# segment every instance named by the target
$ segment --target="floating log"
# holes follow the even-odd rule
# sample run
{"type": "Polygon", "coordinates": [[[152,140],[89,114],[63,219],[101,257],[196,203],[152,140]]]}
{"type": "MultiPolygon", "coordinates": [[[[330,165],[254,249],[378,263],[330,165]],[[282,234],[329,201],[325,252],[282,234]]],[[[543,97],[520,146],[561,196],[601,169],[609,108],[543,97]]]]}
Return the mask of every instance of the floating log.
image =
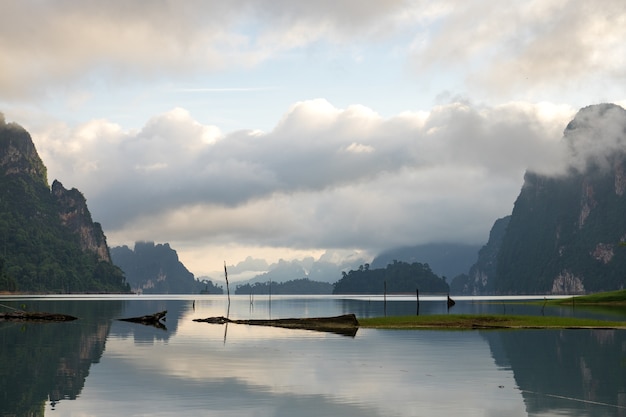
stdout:
{"type": "Polygon", "coordinates": [[[310,330],[328,332],[344,335],[355,336],[359,325],[357,318],[353,313],[340,316],[328,317],[304,318],[266,319],[234,320],[224,317],[211,317],[203,319],[195,319],[192,321],[216,324],[223,324],[228,323],[275,327],[294,329],[310,330]]]}
{"type": "Polygon", "coordinates": [[[165,324],[161,322],[166,320],[167,310],[159,312],[152,314],[138,317],[124,318],[117,320],[136,323],[153,326],[167,331],[165,324]]]}
{"type": "Polygon", "coordinates": [[[73,316],[63,314],[42,312],[34,312],[16,311],[6,313],[0,313],[0,321],[27,321],[50,322],[61,322],[72,321],[78,318],[73,316]]]}

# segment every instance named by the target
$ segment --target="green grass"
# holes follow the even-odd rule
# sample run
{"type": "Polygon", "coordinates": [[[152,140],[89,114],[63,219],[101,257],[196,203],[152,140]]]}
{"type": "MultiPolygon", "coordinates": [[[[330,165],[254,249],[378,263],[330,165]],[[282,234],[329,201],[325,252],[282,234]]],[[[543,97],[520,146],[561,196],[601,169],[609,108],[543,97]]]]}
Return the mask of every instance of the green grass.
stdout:
{"type": "Polygon", "coordinates": [[[483,315],[459,314],[443,315],[405,316],[366,318],[358,318],[359,326],[363,328],[408,329],[496,329],[500,328],[521,329],[559,329],[592,328],[626,329],[626,321],[609,321],[566,317],[546,316],[483,315]]]}
{"type": "Polygon", "coordinates": [[[616,290],[618,291],[605,292],[576,297],[563,299],[549,301],[550,304],[555,304],[559,305],[564,304],[573,304],[588,305],[592,304],[601,305],[626,305],[626,290],[616,290]]]}

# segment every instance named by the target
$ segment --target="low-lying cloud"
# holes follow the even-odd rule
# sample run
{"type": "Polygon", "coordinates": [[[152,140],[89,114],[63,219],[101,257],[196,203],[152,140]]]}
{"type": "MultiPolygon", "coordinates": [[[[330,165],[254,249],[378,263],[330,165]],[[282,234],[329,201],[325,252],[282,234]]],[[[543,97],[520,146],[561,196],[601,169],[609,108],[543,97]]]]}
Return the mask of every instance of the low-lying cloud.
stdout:
{"type": "Polygon", "coordinates": [[[321,99],[295,103],[270,132],[242,131],[223,133],[215,126],[202,125],[180,107],[149,120],[142,129],[130,132],[109,121],[95,120],[75,128],[60,125],[45,131],[33,132],[36,145],[48,168],[50,179],[57,178],[67,187],[76,187],[85,194],[92,214],[115,242],[125,243],[137,240],[214,242],[224,244],[235,241],[253,245],[300,248],[343,248],[376,250],[399,245],[438,241],[482,242],[495,218],[509,213],[528,167],[553,167],[563,129],[573,113],[570,109],[513,103],[493,108],[457,102],[433,108],[430,112],[405,113],[386,119],[361,105],[340,109],[321,99]]]}

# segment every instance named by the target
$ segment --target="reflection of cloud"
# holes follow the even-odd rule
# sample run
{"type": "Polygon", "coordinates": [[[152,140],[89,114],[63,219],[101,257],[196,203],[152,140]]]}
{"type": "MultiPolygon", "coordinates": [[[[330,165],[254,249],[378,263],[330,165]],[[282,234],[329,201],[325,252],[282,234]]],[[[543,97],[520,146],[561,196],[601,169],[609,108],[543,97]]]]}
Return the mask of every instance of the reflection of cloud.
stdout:
{"type": "MultiPolygon", "coordinates": [[[[188,409],[210,405],[212,410],[240,411],[251,405],[262,415],[292,415],[296,406],[316,407],[303,410],[297,415],[319,415],[338,410],[347,415],[413,415],[422,413],[434,416],[449,415],[451,409],[464,410],[464,415],[484,415],[487,408],[492,414],[525,415],[519,392],[515,391],[511,375],[495,366],[478,333],[411,332],[360,330],[355,339],[312,332],[229,324],[227,340],[224,344],[224,326],[191,322],[192,318],[222,311],[223,306],[198,302],[195,312],[189,312],[179,320],[177,333],[166,342],[158,342],[153,345],[134,345],[131,340],[110,337],[101,370],[96,367],[91,374],[93,378],[119,377],[129,372],[129,380],[123,383],[134,385],[133,391],[124,395],[132,398],[116,398],[118,402],[134,401],[147,395],[165,395],[179,407],[183,402],[188,409]],[[278,413],[279,407],[288,407],[278,413]]],[[[147,413],[158,405],[147,404],[141,411],[147,413]]],[[[91,402],[88,391],[83,396],[91,402]]]]}

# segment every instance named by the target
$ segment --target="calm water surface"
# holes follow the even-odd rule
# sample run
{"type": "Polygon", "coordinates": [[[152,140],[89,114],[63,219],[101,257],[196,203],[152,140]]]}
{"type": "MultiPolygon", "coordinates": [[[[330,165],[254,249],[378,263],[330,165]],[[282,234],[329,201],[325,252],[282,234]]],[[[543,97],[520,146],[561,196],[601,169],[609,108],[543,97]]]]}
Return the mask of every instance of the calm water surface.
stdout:
{"type": "MultiPolygon", "coordinates": [[[[225,296],[133,297],[1,298],[1,305],[76,315],[80,320],[67,323],[0,323],[0,416],[447,416],[626,416],[626,331],[605,330],[427,331],[374,330],[360,329],[354,337],[302,330],[290,330],[231,324],[227,326],[193,322],[192,319],[227,315],[235,319],[327,316],[354,312],[358,317],[383,315],[385,308],[381,297],[272,297],[233,297],[229,310],[225,296]],[[149,314],[168,309],[166,330],[115,320],[119,318],[149,314]]],[[[626,321],[625,311],[586,311],[579,308],[558,308],[523,305],[510,301],[459,299],[452,312],[591,316],[626,321]]],[[[416,302],[410,297],[389,297],[386,314],[416,314],[416,302]]],[[[420,314],[438,314],[447,312],[444,298],[431,298],[420,303],[420,314]]]]}

